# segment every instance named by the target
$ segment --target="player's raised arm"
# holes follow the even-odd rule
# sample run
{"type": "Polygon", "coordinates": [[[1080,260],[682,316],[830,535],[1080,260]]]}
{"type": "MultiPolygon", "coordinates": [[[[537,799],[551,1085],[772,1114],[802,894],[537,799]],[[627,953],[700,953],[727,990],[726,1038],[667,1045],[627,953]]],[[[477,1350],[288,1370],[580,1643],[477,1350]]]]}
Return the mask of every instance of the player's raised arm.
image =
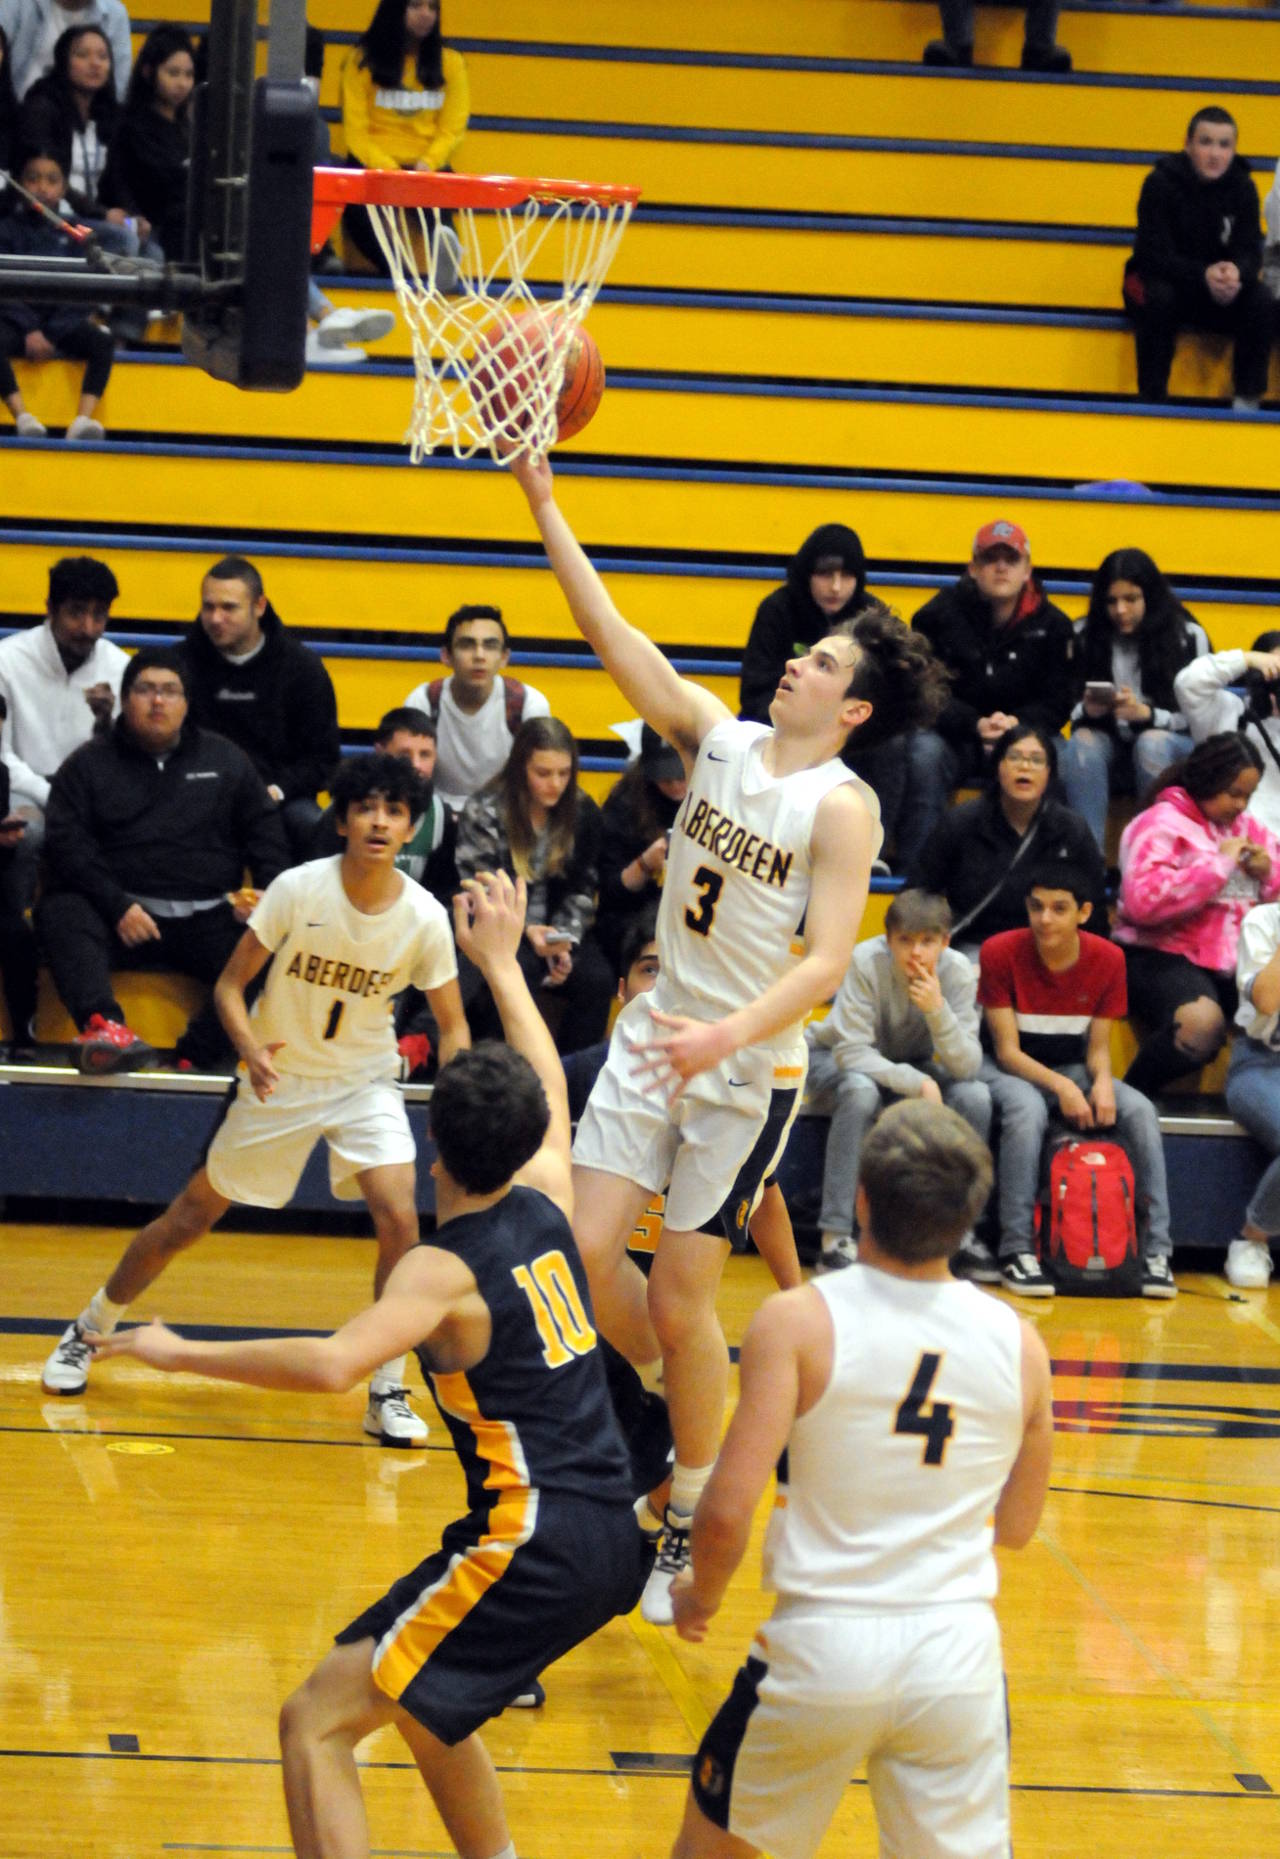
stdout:
{"type": "Polygon", "coordinates": [[[517,958],[525,921],[526,891],[523,878],[514,884],[505,873],[482,872],[463,882],[461,894],[454,900],[455,932],[459,949],[481,970],[497,1005],[507,1043],[530,1063],[544,1089],[551,1119],[540,1149],[519,1171],[516,1179],[525,1185],[537,1187],[570,1216],[572,1208],[570,1157],[571,1127],[564,1072],[552,1036],[533,999],[517,958]]]}
{"type": "Polygon", "coordinates": [[[511,461],[511,472],[523,489],[540,532],[549,561],[580,630],[632,707],[692,765],[702,738],[715,725],[733,714],[711,692],[679,675],[655,644],[621,615],[555,501],[553,477],[548,463],[524,457],[511,461]]]}

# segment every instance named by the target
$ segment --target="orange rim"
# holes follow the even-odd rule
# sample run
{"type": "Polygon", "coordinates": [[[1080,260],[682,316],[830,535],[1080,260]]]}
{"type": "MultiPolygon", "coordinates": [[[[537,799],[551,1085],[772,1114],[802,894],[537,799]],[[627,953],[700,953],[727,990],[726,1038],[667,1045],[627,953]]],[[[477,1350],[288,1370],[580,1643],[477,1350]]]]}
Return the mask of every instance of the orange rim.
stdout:
{"type": "Polygon", "coordinates": [[[379,170],[316,167],[313,177],[312,245],[317,250],[331,234],[343,208],[350,204],[379,204],[398,207],[470,207],[496,209],[517,206],[531,199],[591,201],[604,206],[633,206],[641,196],[639,187],[592,183],[544,177],[482,176],[411,170],[379,170]]]}

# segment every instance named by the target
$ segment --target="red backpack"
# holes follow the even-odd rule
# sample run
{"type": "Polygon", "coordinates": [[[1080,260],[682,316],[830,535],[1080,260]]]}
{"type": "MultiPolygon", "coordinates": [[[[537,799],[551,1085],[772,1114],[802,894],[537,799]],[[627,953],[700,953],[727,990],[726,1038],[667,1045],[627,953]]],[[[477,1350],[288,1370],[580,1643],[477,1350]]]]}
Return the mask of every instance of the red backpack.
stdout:
{"type": "Polygon", "coordinates": [[[1131,1161],[1122,1146],[1110,1138],[1066,1136],[1050,1152],[1047,1176],[1048,1186],[1038,1230],[1040,1263],[1059,1291],[1070,1295],[1133,1297],[1141,1293],[1141,1267],[1135,1219],[1135,1182],[1131,1161]]]}

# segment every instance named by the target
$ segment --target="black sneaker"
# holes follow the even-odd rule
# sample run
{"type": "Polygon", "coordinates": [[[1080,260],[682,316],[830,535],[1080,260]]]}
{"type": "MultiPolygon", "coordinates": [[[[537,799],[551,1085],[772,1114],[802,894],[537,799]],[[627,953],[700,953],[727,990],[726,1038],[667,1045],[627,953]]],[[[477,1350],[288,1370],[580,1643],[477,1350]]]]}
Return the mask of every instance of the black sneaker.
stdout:
{"type": "Polygon", "coordinates": [[[922,56],[922,62],[928,66],[951,68],[971,68],[973,64],[973,46],[961,47],[954,46],[944,39],[937,39],[927,43],[922,56]]]}
{"type": "Polygon", "coordinates": [[[1178,1291],[1169,1256],[1164,1254],[1153,1254],[1144,1258],[1142,1264],[1142,1295],[1146,1298],[1171,1300],[1177,1296],[1178,1291]]]}
{"type": "Polygon", "coordinates": [[[1064,46],[1056,45],[1048,48],[1036,48],[1024,47],[1021,58],[1021,69],[1025,71],[1050,74],[1067,74],[1073,70],[1071,55],[1064,46]]]}
{"type": "Polygon", "coordinates": [[[950,1271],[955,1278],[983,1284],[1000,1284],[1002,1280],[1001,1268],[995,1256],[989,1247],[970,1233],[965,1235],[950,1262],[950,1271]]]}
{"type": "Polygon", "coordinates": [[[1029,1252],[1020,1252],[1000,1260],[1000,1278],[1005,1288],[1015,1294],[1028,1297],[1047,1298],[1055,1296],[1055,1286],[1043,1271],[1035,1255],[1029,1252]]]}

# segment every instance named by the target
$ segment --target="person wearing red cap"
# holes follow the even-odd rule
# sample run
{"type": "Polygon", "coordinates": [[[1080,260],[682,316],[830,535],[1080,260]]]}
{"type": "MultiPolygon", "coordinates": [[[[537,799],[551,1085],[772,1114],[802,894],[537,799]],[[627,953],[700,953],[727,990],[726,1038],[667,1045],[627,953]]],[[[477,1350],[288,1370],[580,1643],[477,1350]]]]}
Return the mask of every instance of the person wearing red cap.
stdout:
{"type": "Polygon", "coordinates": [[[972,560],[957,582],[940,590],[915,616],[912,625],[926,637],[952,678],[951,696],[933,728],[913,734],[907,741],[909,781],[898,825],[898,865],[909,874],[956,784],[982,774],[994,745],[1015,722],[1059,733],[1077,697],[1073,626],[1066,614],[1046,599],[1032,568],[1030,543],[1020,524],[999,518],[982,526],[974,538],[972,560]]]}

